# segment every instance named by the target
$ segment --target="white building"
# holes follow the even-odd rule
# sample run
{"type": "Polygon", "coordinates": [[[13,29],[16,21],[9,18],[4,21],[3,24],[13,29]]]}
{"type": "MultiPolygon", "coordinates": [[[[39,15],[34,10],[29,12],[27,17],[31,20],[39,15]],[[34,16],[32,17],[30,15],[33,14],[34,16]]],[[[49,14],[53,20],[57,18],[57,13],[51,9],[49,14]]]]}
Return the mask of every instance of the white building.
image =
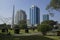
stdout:
{"type": "Polygon", "coordinates": [[[18,11],[17,12],[15,18],[15,24],[17,24],[21,21],[19,20],[27,20],[27,17],[25,11],[21,10],[20,10],[18,11]]]}

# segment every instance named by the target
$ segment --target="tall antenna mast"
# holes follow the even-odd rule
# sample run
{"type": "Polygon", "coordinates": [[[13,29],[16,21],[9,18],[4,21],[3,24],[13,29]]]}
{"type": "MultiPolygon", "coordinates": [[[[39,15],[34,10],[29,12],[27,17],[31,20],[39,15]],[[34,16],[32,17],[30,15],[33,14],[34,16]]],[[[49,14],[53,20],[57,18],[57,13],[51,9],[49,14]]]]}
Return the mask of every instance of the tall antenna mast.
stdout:
{"type": "Polygon", "coordinates": [[[11,28],[15,27],[14,26],[14,17],[15,9],[15,5],[13,5],[13,12],[12,19],[12,23],[11,28]]]}

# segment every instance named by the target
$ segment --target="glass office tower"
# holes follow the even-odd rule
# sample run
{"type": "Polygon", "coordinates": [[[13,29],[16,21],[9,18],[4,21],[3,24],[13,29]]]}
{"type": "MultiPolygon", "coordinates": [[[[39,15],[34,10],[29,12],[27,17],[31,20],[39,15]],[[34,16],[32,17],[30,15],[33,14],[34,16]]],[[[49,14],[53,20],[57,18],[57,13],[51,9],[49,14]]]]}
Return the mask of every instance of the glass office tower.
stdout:
{"type": "Polygon", "coordinates": [[[37,6],[33,5],[32,6],[30,9],[30,24],[34,26],[35,25],[40,24],[40,10],[37,6]]]}
{"type": "Polygon", "coordinates": [[[43,21],[49,20],[49,15],[48,14],[44,14],[43,17],[43,21]]]}

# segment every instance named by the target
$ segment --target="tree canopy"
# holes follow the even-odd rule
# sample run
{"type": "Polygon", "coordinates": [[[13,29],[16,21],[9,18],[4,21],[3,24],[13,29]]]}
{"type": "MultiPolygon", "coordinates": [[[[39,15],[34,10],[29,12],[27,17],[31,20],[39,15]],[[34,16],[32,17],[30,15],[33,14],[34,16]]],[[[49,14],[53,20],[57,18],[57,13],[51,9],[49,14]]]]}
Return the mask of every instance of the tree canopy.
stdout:
{"type": "Polygon", "coordinates": [[[47,32],[51,30],[52,30],[52,26],[46,24],[42,24],[38,26],[38,31],[42,32],[43,35],[46,35],[47,32]]]}
{"type": "Polygon", "coordinates": [[[25,20],[21,20],[19,23],[20,28],[24,28],[27,27],[27,24],[25,20]]]}
{"type": "Polygon", "coordinates": [[[52,26],[58,23],[56,22],[58,21],[49,20],[48,21],[44,21],[40,24],[47,24],[51,26],[52,26]]]}
{"type": "Polygon", "coordinates": [[[51,0],[46,9],[48,10],[49,9],[54,9],[58,11],[60,11],[60,0],[51,0]]]}
{"type": "Polygon", "coordinates": [[[44,36],[48,31],[50,31],[55,27],[53,26],[57,24],[57,22],[52,20],[47,20],[49,21],[44,21],[40,24],[38,26],[38,31],[41,31],[44,36]]]}

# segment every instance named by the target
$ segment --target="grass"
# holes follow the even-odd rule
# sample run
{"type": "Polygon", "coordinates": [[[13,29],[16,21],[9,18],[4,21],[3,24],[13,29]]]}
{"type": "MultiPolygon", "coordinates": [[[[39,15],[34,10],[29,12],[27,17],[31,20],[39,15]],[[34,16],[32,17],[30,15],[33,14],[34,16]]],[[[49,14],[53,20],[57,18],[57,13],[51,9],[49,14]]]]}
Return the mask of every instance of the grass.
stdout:
{"type": "MultiPolygon", "coordinates": [[[[29,30],[29,34],[33,33],[37,33],[38,32],[37,29],[36,30],[32,31],[34,30],[29,30]]],[[[25,34],[25,30],[21,29],[23,30],[20,30],[20,34],[25,34]]],[[[7,30],[13,35],[14,34],[14,30],[7,30]]]]}
{"type": "Polygon", "coordinates": [[[3,40],[10,40],[8,39],[12,40],[52,40],[54,39],[42,36],[34,35],[30,35],[32,36],[22,36],[16,37],[14,36],[9,38],[9,37],[1,39],[1,36],[0,39],[3,40]],[[13,39],[11,39],[11,38],[12,38],[13,39]]]}
{"type": "Polygon", "coordinates": [[[1,34],[1,29],[0,32],[1,34]]]}
{"type": "Polygon", "coordinates": [[[56,40],[60,40],[60,36],[46,36],[46,37],[56,40]]]}
{"type": "Polygon", "coordinates": [[[22,36],[21,35],[20,40],[54,40],[43,36],[31,35],[33,36],[22,36]]]}
{"type": "Polygon", "coordinates": [[[0,35],[0,40],[60,40],[60,36],[46,36],[36,35],[24,36],[12,36],[12,34],[9,38],[7,34],[7,37],[3,36],[2,38],[0,35]]]}
{"type": "MultiPolygon", "coordinates": [[[[3,39],[3,37],[2,39],[0,35],[0,40],[4,39],[2,40],[8,40],[12,38],[14,40],[60,40],[60,36],[43,36],[39,35],[41,36],[35,35],[32,35],[28,36],[24,36],[14,37],[15,36],[8,38],[8,37],[3,39]]],[[[37,33],[38,31],[37,30],[33,31],[34,30],[29,30],[29,33],[27,34],[37,33]]],[[[25,33],[26,35],[25,30],[20,30],[20,34],[24,34],[25,35],[25,33]]],[[[14,34],[14,30],[8,30],[8,32],[9,32],[13,35],[14,34]]],[[[0,33],[3,33],[1,31],[0,29],[0,33]]]]}
{"type": "MultiPolygon", "coordinates": [[[[36,28],[34,31],[30,29],[28,34],[30,34],[39,32],[38,31],[36,28]]],[[[25,33],[25,30],[23,29],[21,29],[19,33],[22,34],[26,34],[28,33],[25,33]]],[[[8,29],[8,32],[10,32],[11,35],[14,35],[14,30],[12,30],[8,29]]],[[[0,32],[0,33],[4,34],[8,33],[7,32],[2,33],[1,29],[0,32]]]]}

